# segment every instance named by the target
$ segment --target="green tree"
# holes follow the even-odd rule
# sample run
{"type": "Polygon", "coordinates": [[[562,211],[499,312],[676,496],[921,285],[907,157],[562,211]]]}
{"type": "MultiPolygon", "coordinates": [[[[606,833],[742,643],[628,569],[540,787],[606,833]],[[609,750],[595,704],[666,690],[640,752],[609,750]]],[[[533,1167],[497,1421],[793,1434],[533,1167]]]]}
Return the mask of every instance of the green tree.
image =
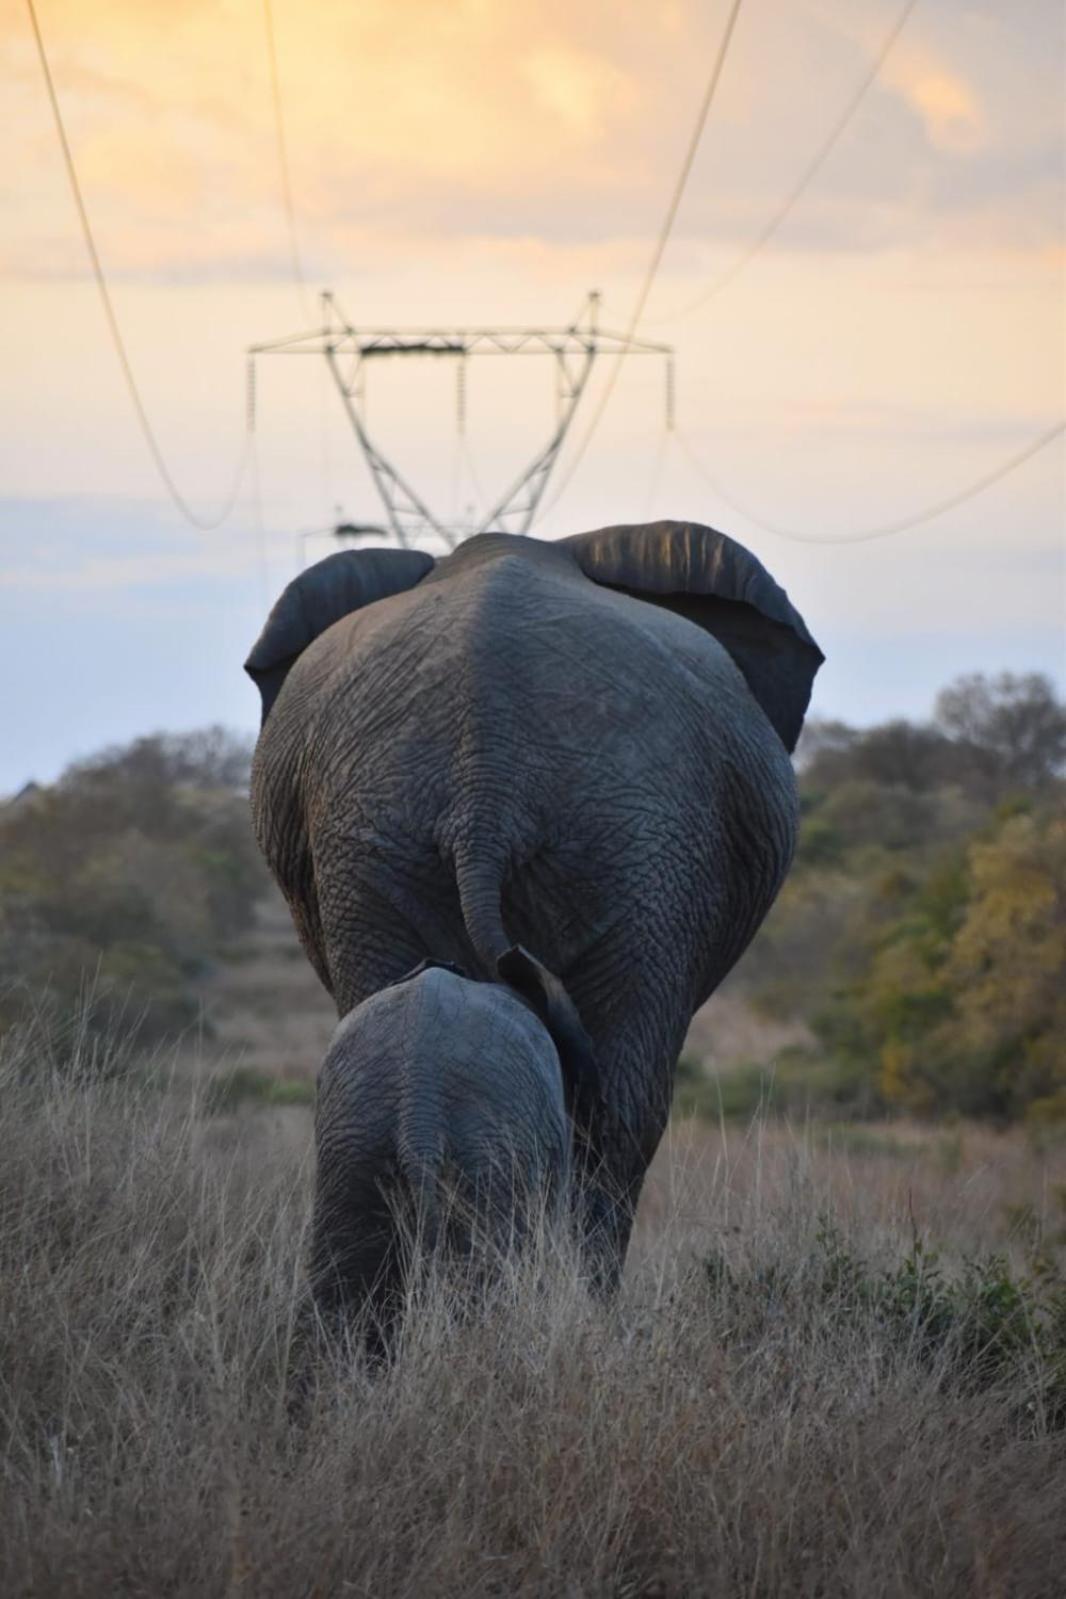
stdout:
{"type": "Polygon", "coordinates": [[[1066,816],[1024,814],[1006,818],[996,837],[970,847],[970,898],[944,970],[953,998],[952,1015],[937,1041],[939,1049],[971,1064],[971,1070],[987,1080],[992,1097],[1010,1114],[1025,1108],[1035,1115],[1066,1114],[1066,816]]]}
{"type": "Polygon", "coordinates": [[[54,787],[30,791],[0,810],[0,1027],[17,1021],[49,993],[58,1008],[68,1007],[87,986],[94,992],[99,1026],[104,1029],[117,1011],[138,1015],[146,1041],[189,1024],[198,1014],[196,979],[246,925],[268,881],[251,832],[244,784],[248,768],[248,747],[218,729],[187,735],[144,738],[70,767],[54,787]]]}
{"type": "Polygon", "coordinates": [[[865,955],[853,980],[840,988],[816,1021],[823,1044],[853,1066],[865,1060],[884,1101],[917,1114],[959,1113],[998,1118],[1066,1116],[1066,985],[1066,819],[1057,811],[1004,814],[994,828],[947,855],[915,883],[901,882],[898,911],[877,929],[871,917],[865,955]]]}

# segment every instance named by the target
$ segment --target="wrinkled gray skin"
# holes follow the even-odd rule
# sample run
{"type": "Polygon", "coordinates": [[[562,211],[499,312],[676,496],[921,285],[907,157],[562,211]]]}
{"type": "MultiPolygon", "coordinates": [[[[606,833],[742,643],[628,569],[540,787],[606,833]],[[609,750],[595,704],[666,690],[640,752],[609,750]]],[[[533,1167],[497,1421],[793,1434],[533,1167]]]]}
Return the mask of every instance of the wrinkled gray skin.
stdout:
{"type": "Polygon", "coordinates": [[[479,1239],[503,1253],[519,1246],[540,1212],[549,1215],[564,1193],[569,1170],[570,1138],[559,1059],[551,1037],[530,1008],[504,985],[472,981],[451,970],[432,966],[368,998],[347,1015],[337,1029],[319,1075],[315,1122],[317,1173],[310,1269],[311,1290],[324,1317],[370,1308],[370,1337],[388,1328],[402,1299],[408,1247],[417,1237],[428,1251],[441,1243],[469,1258],[479,1239]]]}
{"type": "Polygon", "coordinates": [[[343,1015],[429,957],[493,978],[501,971],[536,1002],[559,1048],[569,1104],[581,1135],[577,1219],[595,1275],[609,1288],[620,1271],[644,1174],[668,1118],[673,1071],[691,1016],[736,961],[772,904],[792,858],[797,810],[790,759],[821,654],[782,591],[743,547],[697,524],[666,523],[603,530],[554,543],[496,533],[473,538],[440,562],[415,551],[346,551],[312,567],[282,595],[246,665],[262,690],[265,718],[253,768],[253,814],[259,842],[288,900],[305,949],[343,1015]]]}

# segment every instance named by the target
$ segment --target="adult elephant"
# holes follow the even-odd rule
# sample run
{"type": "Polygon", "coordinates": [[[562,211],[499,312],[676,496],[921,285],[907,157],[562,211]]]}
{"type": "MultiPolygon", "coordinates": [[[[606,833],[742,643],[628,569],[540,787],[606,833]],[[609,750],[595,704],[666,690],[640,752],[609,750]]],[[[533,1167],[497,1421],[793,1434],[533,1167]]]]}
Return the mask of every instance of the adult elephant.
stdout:
{"type": "Polygon", "coordinates": [[[610,1285],[620,1272],[644,1175],[668,1118],[673,1070],[691,1017],[742,953],[771,905],[791,861],[797,824],[792,752],[822,655],[784,592],[745,548],[705,526],[663,522],[608,528],[551,543],[497,532],[473,537],[440,561],[415,550],[352,550],[332,555],[305,572],[283,592],[245,666],[261,689],[264,720],[253,767],[252,802],[257,837],[289,903],[304,947],[342,1015],[425,959],[449,962],[525,989],[553,1033],[584,1148],[580,1221],[595,1270],[610,1285]]]}

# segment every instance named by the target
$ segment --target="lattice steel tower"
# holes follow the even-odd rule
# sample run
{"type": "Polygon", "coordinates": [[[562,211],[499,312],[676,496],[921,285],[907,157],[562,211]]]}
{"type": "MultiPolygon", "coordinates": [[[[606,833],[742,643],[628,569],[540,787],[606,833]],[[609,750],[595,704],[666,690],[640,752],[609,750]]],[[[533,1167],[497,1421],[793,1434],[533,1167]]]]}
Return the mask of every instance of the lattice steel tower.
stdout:
{"type": "MultiPolygon", "coordinates": [[[[402,547],[427,532],[437,533],[451,548],[471,533],[492,529],[520,533],[529,530],[598,355],[658,355],[667,361],[666,397],[669,414],[673,395],[672,346],[633,339],[601,330],[596,326],[600,294],[591,292],[576,322],[563,329],[515,328],[401,329],[353,327],[341,312],[334,294],[322,293],[322,328],[249,348],[250,359],[267,354],[309,354],[325,357],[383,506],[387,527],[402,547]],[[551,355],[555,361],[557,410],[555,426],[549,438],[516,481],[477,526],[461,528],[437,517],[371,439],[360,404],[368,363],[387,358],[439,356],[460,361],[458,396],[461,423],[464,404],[464,375],[467,357],[491,355],[551,355]]],[[[360,528],[335,529],[358,534],[360,528]]]]}

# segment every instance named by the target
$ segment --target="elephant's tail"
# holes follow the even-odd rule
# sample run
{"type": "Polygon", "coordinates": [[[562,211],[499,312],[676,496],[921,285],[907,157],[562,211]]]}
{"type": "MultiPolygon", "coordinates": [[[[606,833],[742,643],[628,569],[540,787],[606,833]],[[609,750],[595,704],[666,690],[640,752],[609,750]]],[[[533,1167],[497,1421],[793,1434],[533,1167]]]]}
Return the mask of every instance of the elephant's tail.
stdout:
{"type": "Polygon", "coordinates": [[[562,981],[531,953],[509,937],[502,917],[502,890],[507,860],[502,854],[480,853],[458,844],[455,853],[455,869],[460,903],[467,935],[488,977],[508,983],[531,1005],[549,1031],[559,1055],[570,1113],[586,1130],[596,1122],[600,1096],[599,1076],[593,1047],[577,1009],[562,981]]]}
{"type": "Polygon", "coordinates": [[[411,1198],[413,1234],[412,1240],[427,1256],[435,1253],[441,1233],[441,1183],[443,1171],[443,1150],[437,1146],[418,1152],[410,1151],[403,1160],[403,1171],[411,1198]]]}

